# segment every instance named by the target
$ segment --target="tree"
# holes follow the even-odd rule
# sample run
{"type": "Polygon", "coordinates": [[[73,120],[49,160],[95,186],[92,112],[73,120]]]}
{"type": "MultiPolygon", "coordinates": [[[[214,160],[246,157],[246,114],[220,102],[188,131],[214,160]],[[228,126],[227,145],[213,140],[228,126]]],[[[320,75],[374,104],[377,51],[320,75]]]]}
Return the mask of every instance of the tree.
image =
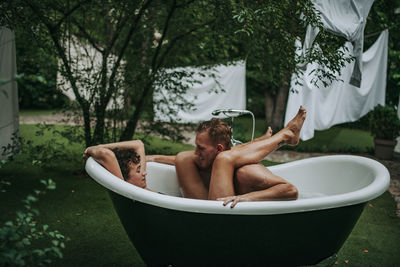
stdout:
{"type": "Polygon", "coordinates": [[[268,125],[277,130],[282,127],[290,85],[291,78],[293,73],[300,74],[299,64],[304,64],[315,62],[321,65],[321,69],[316,70],[318,77],[329,83],[337,78],[331,73],[339,71],[343,65],[353,59],[344,56],[338,48],[344,43],[343,39],[325,31],[322,27],[318,12],[314,9],[311,1],[289,1],[272,0],[272,1],[243,2],[235,7],[235,17],[242,25],[241,33],[248,38],[247,44],[249,85],[254,87],[260,98],[264,95],[265,101],[265,115],[268,125]],[[303,42],[307,25],[311,25],[320,28],[320,32],[312,47],[302,56],[296,56],[295,41],[299,40],[303,42]]]}
{"type": "MultiPolygon", "coordinates": [[[[103,142],[108,131],[106,125],[107,107],[112,99],[123,95],[125,100],[125,109],[124,124],[119,140],[131,139],[141,116],[147,104],[151,103],[151,95],[155,85],[170,81],[179,94],[185,91],[185,86],[175,79],[192,75],[184,72],[168,74],[164,68],[179,65],[186,59],[186,64],[194,63],[196,54],[202,54],[212,51],[203,47],[219,48],[214,38],[203,38],[202,47],[197,44],[188,45],[196,52],[184,56],[179,49],[189,43],[189,38],[197,38],[201,35],[211,34],[212,26],[222,19],[215,14],[219,10],[223,10],[219,1],[147,0],[138,1],[122,0],[113,1],[105,0],[75,0],[63,1],[43,0],[39,1],[19,0],[9,2],[6,11],[14,29],[28,29],[41,46],[56,53],[60,62],[60,71],[67,80],[79,105],[84,122],[85,140],[87,146],[103,142]],[[72,54],[73,47],[80,47],[78,53],[72,54]],[[100,61],[93,57],[93,53],[100,55],[100,61]],[[83,64],[84,68],[78,67],[83,64]]],[[[222,58],[226,57],[226,52],[214,59],[214,63],[222,58]]],[[[205,58],[210,56],[199,56],[205,58]]]]}

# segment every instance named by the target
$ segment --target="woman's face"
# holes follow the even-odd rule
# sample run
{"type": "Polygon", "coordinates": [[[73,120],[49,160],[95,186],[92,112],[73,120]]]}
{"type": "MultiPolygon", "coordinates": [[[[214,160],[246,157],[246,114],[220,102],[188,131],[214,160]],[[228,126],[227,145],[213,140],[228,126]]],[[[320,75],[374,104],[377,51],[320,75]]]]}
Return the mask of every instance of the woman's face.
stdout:
{"type": "Polygon", "coordinates": [[[146,177],[147,173],[144,171],[145,172],[141,172],[141,165],[140,163],[136,164],[131,162],[130,165],[130,170],[128,176],[127,182],[128,182],[139,187],[144,188],[146,187],[146,177]]]}

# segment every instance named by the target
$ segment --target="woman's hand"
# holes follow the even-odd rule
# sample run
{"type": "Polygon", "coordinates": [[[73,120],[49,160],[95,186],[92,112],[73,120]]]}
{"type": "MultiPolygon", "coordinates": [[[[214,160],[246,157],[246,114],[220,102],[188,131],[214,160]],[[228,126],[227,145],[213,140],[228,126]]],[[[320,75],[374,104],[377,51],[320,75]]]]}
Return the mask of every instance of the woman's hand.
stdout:
{"type": "Polygon", "coordinates": [[[231,196],[227,197],[217,198],[217,201],[224,201],[223,205],[225,206],[231,202],[232,202],[231,206],[229,207],[234,208],[237,203],[239,202],[250,201],[250,199],[244,195],[238,195],[236,196],[231,196]]]}
{"type": "Polygon", "coordinates": [[[82,155],[84,163],[86,163],[87,159],[91,156],[90,151],[94,149],[94,146],[90,146],[92,147],[87,147],[83,153],[83,155],[82,155]]]}

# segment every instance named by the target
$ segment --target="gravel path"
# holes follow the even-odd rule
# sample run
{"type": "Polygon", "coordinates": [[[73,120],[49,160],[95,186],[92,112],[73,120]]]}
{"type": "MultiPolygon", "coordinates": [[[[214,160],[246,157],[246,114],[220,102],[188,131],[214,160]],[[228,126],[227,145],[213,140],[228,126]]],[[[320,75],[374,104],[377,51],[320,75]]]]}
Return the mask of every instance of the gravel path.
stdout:
{"type": "MultiPolygon", "coordinates": [[[[400,154],[396,154],[392,160],[381,160],[374,157],[370,155],[362,155],[376,160],[382,163],[389,171],[391,178],[390,186],[388,190],[393,197],[397,205],[397,216],[400,216],[400,154]]],[[[74,125],[76,124],[76,122],[61,114],[55,114],[53,115],[25,116],[20,116],[20,124],[35,124],[42,123],[51,124],[74,125]]],[[[265,159],[276,162],[286,162],[293,161],[306,158],[327,155],[322,153],[303,153],[292,151],[279,150],[272,153],[265,159]]],[[[187,139],[186,143],[194,144],[194,133],[185,133],[183,134],[187,139]]]]}

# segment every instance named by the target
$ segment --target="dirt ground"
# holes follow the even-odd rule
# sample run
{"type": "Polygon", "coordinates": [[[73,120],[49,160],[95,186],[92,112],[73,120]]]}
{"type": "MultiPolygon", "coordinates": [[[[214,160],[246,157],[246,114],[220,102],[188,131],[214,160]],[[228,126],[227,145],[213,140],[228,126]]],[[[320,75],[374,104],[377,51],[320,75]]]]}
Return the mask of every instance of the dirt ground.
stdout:
{"type": "MultiPolygon", "coordinates": [[[[368,157],[376,160],[383,164],[388,170],[390,174],[391,180],[389,190],[388,190],[392,195],[397,205],[397,214],[400,218],[400,154],[396,153],[392,160],[382,160],[378,159],[371,155],[360,155],[363,156],[368,157]]],[[[77,123],[69,119],[61,114],[55,114],[53,115],[25,116],[20,116],[20,124],[35,124],[39,123],[73,125],[77,123]]],[[[276,162],[287,162],[311,157],[327,155],[322,153],[303,153],[292,151],[279,150],[272,153],[265,159],[276,162]]],[[[184,135],[187,139],[186,143],[194,144],[194,133],[184,133],[184,135]]]]}

